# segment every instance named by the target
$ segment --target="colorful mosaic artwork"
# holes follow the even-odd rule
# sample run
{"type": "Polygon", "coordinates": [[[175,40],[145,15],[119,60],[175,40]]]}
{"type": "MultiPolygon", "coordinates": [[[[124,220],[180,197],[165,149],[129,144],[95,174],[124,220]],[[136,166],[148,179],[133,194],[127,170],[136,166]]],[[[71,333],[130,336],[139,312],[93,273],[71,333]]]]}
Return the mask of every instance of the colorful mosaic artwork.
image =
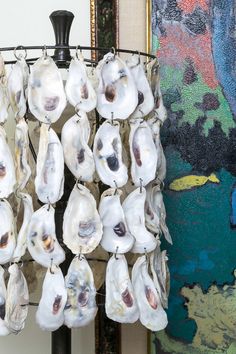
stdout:
{"type": "Polygon", "coordinates": [[[164,243],[170,256],[171,288],[168,312],[169,324],[165,332],[154,334],[151,338],[151,354],[236,353],[236,294],[234,270],[236,266],[236,127],[236,0],[152,0],[152,41],[153,51],[158,55],[161,66],[162,88],[165,104],[168,110],[168,118],[163,127],[162,132],[168,165],[167,178],[165,182],[165,200],[168,217],[167,221],[175,245],[170,247],[164,243]]]}

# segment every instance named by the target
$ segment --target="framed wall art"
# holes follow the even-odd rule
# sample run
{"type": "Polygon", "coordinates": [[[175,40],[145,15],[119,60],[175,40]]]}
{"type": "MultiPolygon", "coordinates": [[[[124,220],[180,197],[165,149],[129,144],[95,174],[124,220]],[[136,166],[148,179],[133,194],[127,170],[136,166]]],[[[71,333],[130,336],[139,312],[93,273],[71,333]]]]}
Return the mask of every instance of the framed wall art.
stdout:
{"type": "Polygon", "coordinates": [[[167,161],[167,177],[165,183],[164,195],[167,212],[167,221],[173,240],[173,246],[168,246],[163,240],[161,248],[166,248],[170,257],[169,265],[171,277],[171,288],[168,311],[169,324],[165,331],[149,335],[149,354],[164,354],[236,353],[236,308],[235,304],[236,294],[235,272],[236,222],[236,128],[235,124],[236,114],[236,73],[235,16],[236,6],[235,1],[181,0],[150,0],[149,26],[152,28],[149,40],[152,44],[151,49],[158,56],[161,67],[161,84],[165,105],[168,110],[168,117],[162,129],[162,133],[167,161]]]}
{"type": "MultiPolygon", "coordinates": [[[[90,0],[91,26],[91,46],[96,47],[102,47],[106,48],[117,47],[119,46],[119,12],[118,10],[119,0],[90,0]]],[[[94,60],[101,58],[104,53],[98,53],[98,55],[95,51],[91,53],[94,60]]]]}

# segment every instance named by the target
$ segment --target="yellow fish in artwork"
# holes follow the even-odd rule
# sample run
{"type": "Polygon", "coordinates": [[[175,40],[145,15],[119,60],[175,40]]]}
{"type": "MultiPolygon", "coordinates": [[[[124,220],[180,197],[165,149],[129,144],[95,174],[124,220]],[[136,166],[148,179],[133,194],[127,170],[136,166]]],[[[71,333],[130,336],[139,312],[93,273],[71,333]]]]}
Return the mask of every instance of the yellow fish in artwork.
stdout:
{"type": "Polygon", "coordinates": [[[170,183],[169,188],[170,190],[177,191],[189,190],[195,187],[199,187],[204,185],[208,182],[216,183],[220,183],[220,181],[214,173],[213,172],[210,176],[206,176],[190,175],[186,176],[176,179],[170,183]]]}

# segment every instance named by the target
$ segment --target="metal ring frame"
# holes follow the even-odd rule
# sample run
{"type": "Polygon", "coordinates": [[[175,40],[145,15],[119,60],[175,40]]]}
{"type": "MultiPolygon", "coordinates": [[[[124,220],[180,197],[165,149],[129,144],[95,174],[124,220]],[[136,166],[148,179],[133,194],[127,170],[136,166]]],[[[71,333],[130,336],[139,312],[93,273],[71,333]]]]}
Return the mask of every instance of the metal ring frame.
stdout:
{"type": "MultiPolygon", "coordinates": [[[[15,53],[19,50],[21,50],[25,51],[24,57],[28,63],[33,62],[39,58],[26,58],[27,56],[27,50],[42,50],[44,53],[51,49],[70,49],[78,51],[78,50],[82,51],[91,51],[110,52],[117,53],[138,54],[139,56],[143,56],[146,57],[150,59],[154,59],[157,57],[154,55],[143,52],[118,48],[113,48],[115,47],[109,48],[100,47],[82,46],[79,45],[75,46],[68,46],[64,45],[64,46],[60,45],[60,46],[51,45],[31,46],[27,46],[19,45],[15,47],[4,47],[0,48],[0,52],[2,52],[13,51],[16,58],[18,59],[19,57],[20,56],[15,53]]],[[[96,60],[88,59],[84,59],[85,61],[94,64],[98,62],[96,60]]],[[[5,64],[12,64],[16,62],[16,60],[11,60],[13,61],[5,61],[5,64]]]]}

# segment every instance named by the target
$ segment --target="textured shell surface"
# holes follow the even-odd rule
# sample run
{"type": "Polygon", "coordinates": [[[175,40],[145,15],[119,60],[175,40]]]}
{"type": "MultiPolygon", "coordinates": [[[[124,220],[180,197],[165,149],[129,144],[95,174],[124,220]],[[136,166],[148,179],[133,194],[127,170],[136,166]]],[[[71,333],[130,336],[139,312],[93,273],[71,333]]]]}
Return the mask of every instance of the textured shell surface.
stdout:
{"type": "Polygon", "coordinates": [[[11,333],[17,334],[23,329],[25,325],[25,321],[28,313],[29,299],[29,294],[26,280],[23,273],[17,264],[13,263],[8,269],[10,275],[7,287],[6,306],[6,311],[5,320],[9,329],[11,333]]]}
{"type": "Polygon", "coordinates": [[[103,234],[101,242],[101,246],[108,252],[117,253],[125,253],[129,251],[132,247],[134,243],[134,237],[130,233],[127,226],[123,209],[121,205],[120,199],[120,195],[122,194],[121,190],[112,188],[107,190],[102,194],[100,203],[99,208],[99,213],[102,221],[103,227],[103,234]]]}
{"type": "Polygon", "coordinates": [[[64,319],[64,309],[67,299],[67,292],[65,286],[65,281],[61,269],[58,267],[54,266],[48,269],[43,282],[42,294],[36,314],[36,321],[42,330],[52,331],[56,330],[63,325],[64,319]]]}
{"type": "Polygon", "coordinates": [[[100,178],[103,183],[112,187],[121,187],[127,183],[128,177],[127,168],[123,162],[122,155],[122,144],[120,135],[119,130],[119,123],[115,121],[116,122],[105,121],[99,128],[95,136],[94,143],[93,152],[96,166],[96,170],[100,178]]]}
{"type": "Polygon", "coordinates": [[[66,93],[69,103],[79,109],[88,112],[92,110],[96,107],[97,102],[97,98],[96,93],[89,79],[87,73],[87,68],[85,64],[81,55],[78,55],[78,58],[76,57],[72,59],[69,68],[69,72],[65,88],[66,93]]]}
{"type": "Polygon", "coordinates": [[[16,173],[17,189],[21,191],[22,190],[24,189],[31,175],[31,169],[29,163],[29,148],[28,129],[28,125],[23,117],[22,119],[20,119],[16,125],[15,136],[15,155],[16,169],[16,173]]]}
{"type": "Polygon", "coordinates": [[[38,197],[41,202],[46,203],[56,203],[60,199],[63,194],[64,188],[64,160],[63,149],[60,141],[57,135],[53,129],[42,123],[40,130],[39,150],[38,151],[36,168],[35,189],[38,197]]]}
{"type": "Polygon", "coordinates": [[[8,117],[9,100],[8,98],[6,86],[0,82],[0,123],[3,124],[5,123],[8,117]]]}
{"type": "Polygon", "coordinates": [[[168,259],[166,252],[166,250],[161,251],[159,247],[158,247],[151,253],[150,260],[150,266],[154,283],[155,286],[159,294],[162,304],[163,308],[168,308],[168,304],[169,286],[170,275],[167,263],[168,259]]]}
{"type": "Polygon", "coordinates": [[[36,61],[31,68],[31,72],[29,77],[28,96],[29,108],[33,115],[40,121],[44,123],[50,124],[55,122],[58,120],[66,106],[66,97],[63,84],[62,78],[60,72],[52,58],[48,56],[43,56],[36,61]]]}
{"type": "Polygon", "coordinates": [[[4,276],[4,270],[0,265],[0,336],[5,336],[9,334],[10,332],[5,321],[6,302],[6,288],[4,276]]]}
{"type": "Polygon", "coordinates": [[[63,219],[63,240],[67,247],[75,254],[84,253],[84,254],[92,252],[96,248],[100,242],[102,237],[102,225],[101,220],[96,207],[96,202],[93,196],[88,189],[84,186],[76,183],[70,195],[63,219]]]}
{"type": "Polygon", "coordinates": [[[171,245],[173,242],[166,223],[166,211],[163,199],[163,197],[159,184],[154,184],[152,187],[150,192],[151,194],[150,198],[153,211],[156,216],[156,220],[160,219],[159,220],[159,227],[165,238],[171,245]]]}
{"type": "Polygon", "coordinates": [[[168,322],[166,313],[163,308],[161,304],[160,298],[153,282],[153,281],[148,272],[148,265],[146,260],[146,256],[142,256],[137,259],[134,265],[132,271],[132,282],[140,314],[140,321],[144,326],[152,331],[159,331],[163,329],[167,326],[168,322]]]}
{"type": "Polygon", "coordinates": [[[145,210],[145,224],[148,229],[150,231],[159,235],[161,231],[160,226],[160,212],[156,213],[156,207],[154,211],[153,198],[153,184],[151,181],[146,187],[146,191],[145,210]]]}
{"type": "Polygon", "coordinates": [[[96,71],[99,78],[99,84],[97,90],[97,110],[102,117],[108,119],[116,118],[117,119],[127,119],[137,106],[138,102],[138,95],[136,86],[132,75],[126,64],[118,57],[111,53],[107,53],[99,64],[96,71]]]}
{"type": "Polygon", "coordinates": [[[124,201],[122,205],[127,223],[128,228],[130,232],[135,238],[135,242],[131,252],[136,253],[141,253],[150,252],[155,249],[158,242],[158,240],[146,229],[145,225],[144,208],[146,196],[146,191],[144,186],[141,191],[139,187],[128,195],[128,196],[124,201]]]}
{"type": "Polygon", "coordinates": [[[147,120],[147,124],[148,124],[152,132],[153,138],[157,151],[157,155],[158,159],[157,162],[156,181],[163,182],[166,176],[166,160],[161,142],[160,135],[160,130],[162,122],[155,116],[147,120]]]}
{"type": "Polygon", "coordinates": [[[15,118],[23,118],[26,112],[26,91],[28,78],[29,74],[29,70],[26,62],[24,58],[22,57],[21,56],[13,66],[8,78],[8,94],[11,107],[15,116],[15,118]]]}
{"type": "Polygon", "coordinates": [[[131,129],[129,139],[130,150],[131,160],[131,173],[132,179],[135,185],[138,186],[140,185],[140,181],[141,179],[144,186],[146,185],[155,178],[156,174],[157,162],[158,156],[156,147],[154,143],[151,130],[146,122],[141,119],[131,119],[130,122],[131,129]]]}
{"type": "Polygon", "coordinates": [[[124,255],[118,254],[112,256],[109,260],[107,265],[106,274],[106,289],[105,308],[107,317],[117,322],[122,323],[133,323],[137,321],[139,317],[139,311],[136,300],[134,294],[133,287],[129,275],[128,267],[126,259],[124,255]]]}
{"type": "Polygon", "coordinates": [[[68,295],[64,313],[65,319],[65,323],[69,328],[85,326],[94,320],[97,312],[96,297],[96,289],[94,284],[94,280],[92,271],[87,261],[84,256],[80,255],[79,257],[75,257],[72,261],[68,270],[65,280],[66,287],[68,295]]]}
{"type": "Polygon", "coordinates": [[[145,116],[151,112],[154,107],[154,99],[152,91],[144,70],[143,65],[140,59],[139,55],[132,55],[128,61],[126,62],[133,76],[138,92],[138,104],[135,110],[130,117],[135,118],[141,118],[145,116]]]}
{"type": "Polygon", "coordinates": [[[88,141],[90,136],[90,127],[88,119],[86,113],[80,110],[79,115],[75,115],[66,122],[62,128],[61,137],[64,154],[65,162],[67,166],[76,179],[83,181],[87,181],[91,182],[95,171],[95,165],[92,151],[88,145],[88,141]]]}
{"type": "Polygon", "coordinates": [[[16,182],[15,167],[14,162],[11,151],[8,145],[6,138],[6,133],[2,126],[1,128],[0,126],[0,198],[6,198],[13,192],[16,182]]]}
{"type": "Polygon", "coordinates": [[[19,262],[21,258],[25,254],[27,246],[27,236],[29,225],[33,212],[33,208],[32,199],[30,195],[26,193],[19,193],[18,195],[23,203],[24,212],[23,221],[23,222],[20,229],[18,234],[16,247],[13,254],[13,258],[14,262],[19,262]]]}
{"type": "Polygon", "coordinates": [[[57,239],[55,231],[55,209],[49,205],[45,205],[33,213],[28,229],[27,238],[27,243],[28,249],[33,259],[38,263],[45,267],[49,267],[53,264],[58,265],[65,260],[65,254],[57,239]]]}
{"type": "Polygon", "coordinates": [[[163,102],[163,99],[160,87],[160,66],[157,57],[150,62],[148,66],[148,70],[149,74],[148,75],[150,79],[151,88],[153,93],[155,106],[155,112],[157,116],[162,122],[163,123],[167,118],[167,112],[163,102]]]}
{"type": "Polygon", "coordinates": [[[0,200],[0,221],[1,219],[0,228],[0,264],[4,264],[10,261],[11,261],[16,244],[15,229],[15,225],[13,212],[11,206],[7,200],[3,199],[4,200],[0,200]]]}
{"type": "Polygon", "coordinates": [[[0,52],[0,82],[4,85],[6,85],[7,81],[6,72],[5,63],[3,58],[0,52]]]}

